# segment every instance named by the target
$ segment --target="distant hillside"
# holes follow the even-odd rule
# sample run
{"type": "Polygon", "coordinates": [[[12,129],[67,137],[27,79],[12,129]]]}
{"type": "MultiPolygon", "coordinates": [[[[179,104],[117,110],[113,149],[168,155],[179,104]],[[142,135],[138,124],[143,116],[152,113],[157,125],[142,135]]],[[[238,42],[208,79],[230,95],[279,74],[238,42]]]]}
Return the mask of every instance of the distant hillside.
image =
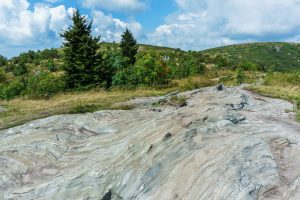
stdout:
{"type": "Polygon", "coordinates": [[[273,69],[277,71],[281,71],[300,70],[300,44],[294,43],[277,43],[271,42],[273,43],[251,43],[235,45],[228,46],[211,49],[203,51],[201,52],[216,56],[220,54],[227,59],[232,63],[237,64],[243,61],[243,60],[247,60],[257,64],[262,67],[266,69],[273,69]]]}
{"type": "MultiPolygon", "coordinates": [[[[157,46],[145,44],[139,44],[137,45],[141,48],[145,48],[143,49],[147,50],[164,51],[170,51],[179,50],[177,49],[171,48],[169,47],[157,46]]],[[[105,42],[101,43],[102,50],[104,48],[117,48],[119,47],[119,43],[108,43],[105,42]]]]}

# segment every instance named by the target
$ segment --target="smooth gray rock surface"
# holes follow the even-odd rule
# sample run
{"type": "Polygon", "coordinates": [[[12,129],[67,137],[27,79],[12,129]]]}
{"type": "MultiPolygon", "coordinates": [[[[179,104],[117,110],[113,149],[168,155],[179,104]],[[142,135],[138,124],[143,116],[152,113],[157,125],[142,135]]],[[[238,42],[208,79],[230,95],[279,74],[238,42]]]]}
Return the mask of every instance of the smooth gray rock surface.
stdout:
{"type": "Polygon", "coordinates": [[[6,112],[8,110],[2,106],[0,106],[0,114],[2,112],[6,112]]]}
{"type": "Polygon", "coordinates": [[[178,108],[167,105],[152,107],[154,102],[169,97],[145,98],[129,101],[139,107],[131,111],[102,111],[86,114],[53,116],[0,132],[0,199],[70,199],[75,200],[92,199],[99,200],[103,199],[178,200],[231,200],[278,199],[300,200],[300,126],[294,120],[294,114],[286,113],[285,109],[291,109],[293,105],[281,100],[262,97],[243,90],[238,87],[228,88],[218,91],[214,87],[172,95],[189,97],[187,106],[178,108]]]}

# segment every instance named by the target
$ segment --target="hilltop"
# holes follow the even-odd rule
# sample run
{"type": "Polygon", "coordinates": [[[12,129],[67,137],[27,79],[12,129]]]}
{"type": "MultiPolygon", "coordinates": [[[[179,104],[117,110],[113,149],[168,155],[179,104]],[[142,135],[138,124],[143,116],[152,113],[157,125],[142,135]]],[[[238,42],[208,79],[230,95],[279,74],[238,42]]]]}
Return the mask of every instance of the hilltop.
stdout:
{"type": "Polygon", "coordinates": [[[213,56],[221,55],[225,58],[230,62],[234,64],[237,64],[245,60],[252,62],[260,66],[265,69],[269,70],[269,69],[277,71],[283,71],[300,70],[300,44],[296,43],[272,42],[267,42],[263,43],[250,43],[234,45],[215,48],[203,51],[201,52],[213,56]]]}

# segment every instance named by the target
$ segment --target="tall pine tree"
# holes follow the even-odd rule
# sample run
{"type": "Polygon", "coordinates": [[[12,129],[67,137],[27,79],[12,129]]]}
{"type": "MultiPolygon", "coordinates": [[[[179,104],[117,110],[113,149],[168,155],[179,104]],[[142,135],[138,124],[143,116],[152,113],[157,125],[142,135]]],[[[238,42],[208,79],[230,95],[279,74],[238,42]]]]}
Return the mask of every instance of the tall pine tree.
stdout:
{"type": "Polygon", "coordinates": [[[127,58],[129,66],[130,65],[134,65],[136,61],[136,55],[138,51],[138,48],[137,43],[133,35],[130,31],[131,30],[127,29],[126,30],[122,35],[122,39],[120,45],[122,53],[122,55],[126,58],[127,58]]]}
{"type": "Polygon", "coordinates": [[[99,52],[99,43],[100,37],[93,37],[91,33],[92,31],[92,21],[89,21],[86,16],[81,16],[80,11],[76,10],[73,15],[71,19],[73,24],[60,36],[64,38],[63,48],[64,52],[64,68],[66,75],[66,83],[68,88],[77,88],[95,83],[101,81],[101,75],[99,71],[101,63],[101,55],[99,52]]]}

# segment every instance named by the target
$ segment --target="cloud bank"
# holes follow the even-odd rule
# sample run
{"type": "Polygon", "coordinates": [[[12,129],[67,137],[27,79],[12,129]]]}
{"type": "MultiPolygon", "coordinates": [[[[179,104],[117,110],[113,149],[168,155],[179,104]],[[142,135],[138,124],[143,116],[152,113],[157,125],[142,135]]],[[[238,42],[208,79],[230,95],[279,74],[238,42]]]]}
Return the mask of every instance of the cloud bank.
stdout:
{"type": "MultiPolygon", "coordinates": [[[[57,47],[61,45],[62,40],[58,34],[67,29],[70,24],[70,18],[72,15],[74,8],[67,8],[63,5],[52,7],[51,5],[43,3],[38,3],[33,5],[33,9],[30,9],[30,3],[26,0],[0,0],[0,54],[8,56],[16,55],[21,51],[34,50],[46,48],[57,47]]],[[[93,18],[94,26],[93,34],[97,35],[101,35],[101,39],[107,41],[119,41],[122,33],[127,27],[130,28],[137,38],[140,36],[142,31],[142,27],[140,23],[133,21],[129,22],[125,22],[101,11],[92,10],[89,17],[93,18]]]]}
{"type": "Polygon", "coordinates": [[[160,26],[151,34],[149,34],[149,40],[155,44],[179,47],[186,49],[203,49],[218,46],[251,41],[264,41],[268,40],[287,41],[293,38],[299,38],[300,32],[300,0],[253,0],[249,1],[233,0],[175,0],[178,10],[168,16],[165,23],[160,26]]]}

